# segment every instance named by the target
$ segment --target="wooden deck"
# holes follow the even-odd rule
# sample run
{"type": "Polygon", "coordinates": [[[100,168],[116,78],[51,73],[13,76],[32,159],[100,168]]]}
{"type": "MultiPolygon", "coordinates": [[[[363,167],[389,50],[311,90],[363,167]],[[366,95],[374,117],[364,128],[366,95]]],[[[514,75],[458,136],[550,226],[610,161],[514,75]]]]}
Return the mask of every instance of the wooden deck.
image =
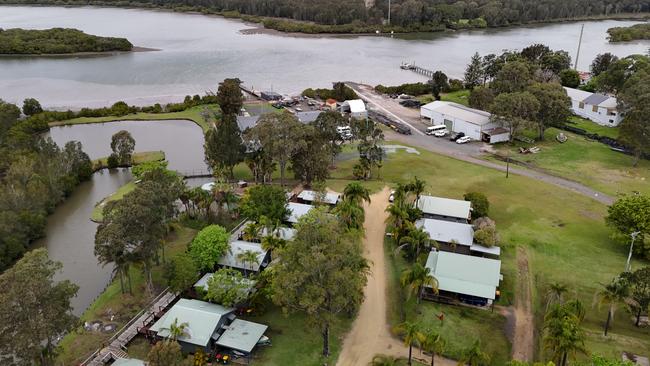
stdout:
{"type": "Polygon", "coordinates": [[[168,307],[178,296],[166,289],[157,296],[149,305],[139,313],[107,341],[108,345],[96,351],[81,364],[84,366],[102,366],[108,362],[117,358],[127,358],[126,346],[134,337],[138,335],[141,329],[149,326],[155,319],[157,314],[168,307]]]}

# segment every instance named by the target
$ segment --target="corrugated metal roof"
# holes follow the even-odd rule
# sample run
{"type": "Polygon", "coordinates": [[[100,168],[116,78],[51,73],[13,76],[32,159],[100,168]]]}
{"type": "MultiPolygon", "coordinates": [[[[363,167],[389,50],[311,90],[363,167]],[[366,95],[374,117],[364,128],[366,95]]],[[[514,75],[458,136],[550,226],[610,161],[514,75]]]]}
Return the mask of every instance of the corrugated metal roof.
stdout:
{"type": "Polygon", "coordinates": [[[426,266],[437,280],[439,289],[445,291],[491,299],[495,299],[496,288],[498,287],[500,279],[500,271],[501,261],[492,259],[447,252],[431,251],[428,256],[426,266]]]}
{"type": "Polygon", "coordinates": [[[303,216],[309,212],[314,206],[306,204],[302,204],[293,202],[289,202],[287,207],[291,212],[287,221],[291,223],[297,223],[299,218],[303,216]]]}
{"type": "Polygon", "coordinates": [[[472,251],[489,254],[497,256],[500,256],[500,251],[501,253],[500,247],[497,246],[487,247],[481,245],[475,244],[473,244],[470,248],[471,252],[472,251]]]}
{"type": "Polygon", "coordinates": [[[257,123],[260,117],[259,115],[257,116],[237,116],[237,123],[240,130],[240,131],[244,132],[247,128],[253,128],[257,123]]]}
{"type": "Polygon", "coordinates": [[[588,97],[583,101],[585,104],[598,106],[609,98],[608,96],[602,94],[594,93],[588,97]]]}
{"type": "Polygon", "coordinates": [[[180,299],[176,304],[155,323],[150,329],[158,334],[158,336],[166,338],[170,335],[169,328],[177,318],[177,324],[188,323],[186,333],[177,338],[178,340],[203,347],[207,345],[219,322],[222,316],[226,316],[235,310],[223,306],[202,301],[190,299],[180,299]]]}
{"type": "Polygon", "coordinates": [[[433,215],[444,216],[466,219],[470,218],[471,207],[471,203],[468,201],[421,195],[417,203],[417,207],[425,213],[433,215]]]}
{"type": "Polygon", "coordinates": [[[317,118],[322,112],[323,111],[304,111],[302,112],[296,112],[296,116],[300,123],[306,124],[315,121],[317,118]]]}
{"type": "Polygon", "coordinates": [[[590,96],[591,96],[592,93],[577,89],[572,88],[564,87],[565,90],[570,99],[581,102],[583,101],[590,96]]]}
{"type": "Polygon", "coordinates": [[[431,219],[421,219],[416,222],[416,227],[421,228],[428,233],[431,239],[441,242],[449,243],[453,240],[457,241],[460,245],[471,246],[473,242],[474,231],[472,225],[441,220],[431,219]]]}
{"type": "MultiPolygon", "coordinates": [[[[291,228],[280,227],[275,230],[274,235],[282,239],[287,240],[292,240],[295,235],[296,231],[295,229],[291,228]]],[[[263,228],[260,234],[262,236],[267,236],[267,229],[263,228]]]]}
{"type": "Polygon", "coordinates": [[[323,197],[318,197],[318,193],[312,190],[303,190],[297,197],[305,201],[314,202],[317,197],[325,203],[332,205],[336,205],[340,198],[340,194],[331,192],[326,192],[323,197]]]}
{"type": "Polygon", "coordinates": [[[267,251],[262,248],[260,243],[256,243],[236,240],[230,243],[229,249],[218,262],[218,264],[229,267],[242,269],[255,271],[259,271],[259,268],[265,258],[267,251]],[[244,263],[238,259],[238,255],[249,250],[255,252],[257,255],[258,263],[244,263]]]}
{"type": "Polygon", "coordinates": [[[268,327],[265,325],[239,319],[235,319],[231,324],[226,327],[223,333],[216,342],[217,345],[247,353],[250,353],[256,345],[268,327]]]}
{"type": "Polygon", "coordinates": [[[421,107],[422,109],[442,114],[442,115],[460,119],[481,126],[490,123],[490,118],[491,114],[488,112],[467,107],[456,103],[443,101],[435,101],[421,107]]]}
{"type": "Polygon", "coordinates": [[[350,113],[358,113],[365,112],[366,108],[364,102],[360,99],[357,99],[353,100],[346,100],[343,104],[344,106],[348,105],[350,109],[350,113]]]}

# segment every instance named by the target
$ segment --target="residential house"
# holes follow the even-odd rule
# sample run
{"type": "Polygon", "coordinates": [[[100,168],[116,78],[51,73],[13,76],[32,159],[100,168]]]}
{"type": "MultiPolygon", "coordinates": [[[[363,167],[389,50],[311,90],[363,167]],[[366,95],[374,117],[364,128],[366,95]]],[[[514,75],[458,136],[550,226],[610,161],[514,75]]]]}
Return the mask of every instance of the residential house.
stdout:
{"type": "Polygon", "coordinates": [[[337,193],[331,192],[325,192],[324,194],[311,190],[303,190],[297,197],[298,203],[310,204],[314,204],[318,202],[326,204],[331,206],[335,206],[339,202],[341,195],[337,193]]]}
{"type": "Polygon", "coordinates": [[[293,202],[289,202],[287,206],[290,212],[289,216],[284,223],[290,226],[292,226],[298,222],[299,218],[303,216],[309,212],[314,206],[307,204],[293,202]]]}
{"type": "Polygon", "coordinates": [[[246,272],[252,272],[256,273],[264,269],[270,262],[270,255],[269,251],[263,249],[260,243],[257,243],[240,240],[236,240],[229,243],[230,247],[223,256],[219,259],[218,264],[223,267],[227,267],[242,270],[246,272]],[[247,251],[253,251],[257,256],[257,262],[244,262],[240,260],[239,255],[247,251]]]}
{"type": "Polygon", "coordinates": [[[436,241],[439,246],[438,250],[470,255],[476,255],[481,256],[488,255],[497,257],[500,256],[500,248],[495,246],[489,248],[474,243],[474,230],[471,224],[443,220],[423,218],[415,222],[416,227],[421,228],[428,234],[431,239],[436,241]]]}
{"type": "Polygon", "coordinates": [[[509,131],[504,128],[497,122],[491,121],[491,113],[467,107],[457,103],[442,101],[435,101],[421,107],[420,112],[421,117],[427,121],[432,125],[445,125],[447,130],[459,133],[461,132],[468,136],[474,140],[492,143],[504,142],[510,140],[509,131]]]}
{"type": "Polygon", "coordinates": [[[423,218],[442,220],[463,223],[469,223],[471,219],[471,202],[467,201],[423,195],[422,194],[416,203],[416,207],[420,209],[423,214],[423,218]]]}
{"type": "Polygon", "coordinates": [[[144,366],[146,365],[144,361],[138,359],[130,358],[118,358],[110,365],[113,366],[144,366]]]}
{"type": "Polygon", "coordinates": [[[564,88],[571,101],[571,108],[574,113],[579,116],[590,120],[600,125],[610,127],[614,127],[619,125],[623,118],[617,109],[617,99],[607,95],[597,93],[593,93],[577,89],[569,88],[564,88]]]}
{"type": "Polygon", "coordinates": [[[303,124],[308,124],[315,121],[322,112],[323,111],[316,110],[314,111],[308,111],[296,112],[295,115],[299,122],[303,124]]]}
{"type": "Polygon", "coordinates": [[[501,265],[500,260],[479,257],[441,251],[431,251],[427,259],[426,266],[438,282],[438,291],[436,295],[429,286],[425,290],[425,298],[441,301],[450,302],[458,301],[472,305],[479,306],[492,305],[498,294],[498,288],[502,277],[500,273],[501,265]]]}
{"type": "Polygon", "coordinates": [[[185,353],[194,353],[197,349],[201,349],[205,352],[210,353],[214,346],[214,340],[218,338],[223,332],[223,326],[231,323],[236,317],[234,313],[234,309],[211,303],[198,300],[186,299],[181,299],[156,322],[151,326],[150,331],[155,332],[158,337],[167,338],[171,337],[170,328],[175,321],[177,325],[185,323],[185,332],[176,339],[185,353]]]}
{"type": "Polygon", "coordinates": [[[325,101],[325,107],[326,107],[332,110],[337,110],[338,106],[338,103],[336,99],[335,99],[330,98],[325,101]]]}

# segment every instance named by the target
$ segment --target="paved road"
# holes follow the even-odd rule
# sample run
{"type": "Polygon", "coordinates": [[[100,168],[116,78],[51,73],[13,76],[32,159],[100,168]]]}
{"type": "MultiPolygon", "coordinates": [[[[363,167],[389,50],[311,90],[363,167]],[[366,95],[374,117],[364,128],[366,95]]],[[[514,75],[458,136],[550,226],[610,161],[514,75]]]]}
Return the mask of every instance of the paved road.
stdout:
{"type": "MultiPolygon", "coordinates": [[[[421,122],[418,110],[404,107],[395,100],[375,92],[371,86],[349,82],[345,82],[370,106],[368,107],[411,127],[413,135],[402,135],[389,130],[386,134],[386,139],[400,142],[481,166],[505,172],[507,166],[482,159],[483,152],[481,151],[485,144],[478,142],[460,145],[443,138],[435,138],[424,134],[425,125],[421,122]]],[[[552,175],[542,171],[511,166],[509,169],[510,173],[542,181],[583,195],[594,199],[606,205],[611,205],[616,199],[603,193],[573,181],[552,175]]]]}

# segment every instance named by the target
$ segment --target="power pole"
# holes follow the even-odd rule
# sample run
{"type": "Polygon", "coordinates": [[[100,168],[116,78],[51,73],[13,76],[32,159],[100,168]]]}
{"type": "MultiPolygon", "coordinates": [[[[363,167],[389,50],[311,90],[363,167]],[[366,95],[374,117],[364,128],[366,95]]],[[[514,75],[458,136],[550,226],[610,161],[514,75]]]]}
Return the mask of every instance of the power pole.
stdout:
{"type": "Polygon", "coordinates": [[[390,25],[391,17],[391,0],[388,0],[388,25],[390,25]]]}
{"type": "Polygon", "coordinates": [[[578,61],[580,54],[581,45],[582,41],[584,28],[584,24],[582,24],[581,30],[580,34],[578,47],[576,57],[574,68],[576,71],[578,66],[578,61]]]}

